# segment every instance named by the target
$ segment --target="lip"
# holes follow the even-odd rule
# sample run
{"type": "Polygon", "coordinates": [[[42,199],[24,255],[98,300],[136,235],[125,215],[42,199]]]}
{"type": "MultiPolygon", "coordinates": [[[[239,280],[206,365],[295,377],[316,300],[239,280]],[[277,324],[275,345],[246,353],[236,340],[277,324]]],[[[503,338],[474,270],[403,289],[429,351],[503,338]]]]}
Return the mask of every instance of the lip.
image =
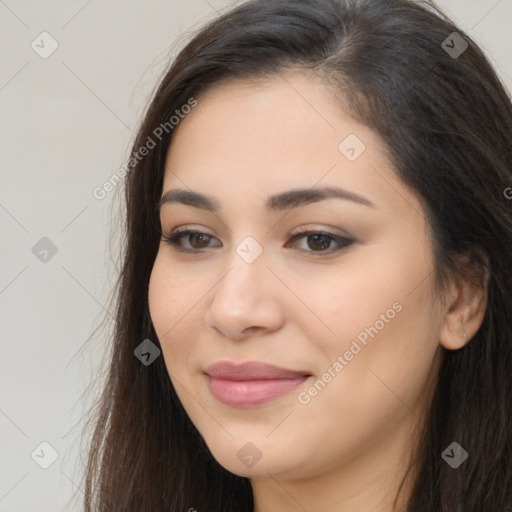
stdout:
{"type": "Polygon", "coordinates": [[[261,362],[248,362],[238,365],[225,361],[220,361],[208,367],[205,371],[211,393],[220,401],[226,405],[237,407],[254,407],[276,399],[288,393],[310,378],[311,374],[306,371],[288,369],[261,362]]]}

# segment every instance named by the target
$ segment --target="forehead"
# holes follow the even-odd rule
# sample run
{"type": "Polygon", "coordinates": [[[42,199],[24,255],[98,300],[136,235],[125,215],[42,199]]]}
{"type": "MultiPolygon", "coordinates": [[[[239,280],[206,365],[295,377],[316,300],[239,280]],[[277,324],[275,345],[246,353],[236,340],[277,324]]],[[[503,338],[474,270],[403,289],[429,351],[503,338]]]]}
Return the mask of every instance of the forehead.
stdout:
{"type": "Polygon", "coordinates": [[[317,186],[338,186],[372,198],[372,202],[391,209],[397,209],[397,194],[407,198],[409,203],[416,200],[399,180],[385,154],[383,142],[377,134],[345,113],[333,95],[319,79],[306,74],[294,72],[264,80],[232,81],[215,86],[197,99],[198,104],[180,123],[175,132],[167,156],[163,193],[171,188],[190,189],[217,196],[228,202],[238,200],[240,206],[248,205],[251,198],[257,198],[260,204],[271,194],[296,188],[309,188],[317,186]]]}

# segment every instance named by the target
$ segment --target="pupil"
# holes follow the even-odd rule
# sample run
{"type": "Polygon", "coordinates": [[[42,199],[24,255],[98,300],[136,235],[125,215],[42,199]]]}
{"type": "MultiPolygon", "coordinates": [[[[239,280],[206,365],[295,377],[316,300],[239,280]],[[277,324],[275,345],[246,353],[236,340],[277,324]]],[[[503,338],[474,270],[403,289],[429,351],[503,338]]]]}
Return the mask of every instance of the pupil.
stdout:
{"type": "MultiPolygon", "coordinates": [[[[203,237],[205,238],[209,235],[199,234],[194,234],[192,237],[192,246],[196,247],[196,245],[193,241],[198,239],[196,238],[200,238],[203,237]]],[[[201,242],[199,242],[199,247],[202,247],[201,242]]],[[[203,240],[204,242],[204,239],[203,240]]]]}
{"type": "MultiPolygon", "coordinates": [[[[319,244],[318,243],[322,246],[319,248],[323,249],[327,248],[329,245],[329,240],[327,236],[325,235],[320,234],[318,235],[312,235],[311,238],[316,240],[314,242],[315,244],[319,244]],[[318,242],[318,239],[322,240],[323,237],[325,241],[324,244],[321,244],[321,242],[318,242]]],[[[312,247],[310,243],[310,248],[314,248],[316,247],[312,247]]]]}

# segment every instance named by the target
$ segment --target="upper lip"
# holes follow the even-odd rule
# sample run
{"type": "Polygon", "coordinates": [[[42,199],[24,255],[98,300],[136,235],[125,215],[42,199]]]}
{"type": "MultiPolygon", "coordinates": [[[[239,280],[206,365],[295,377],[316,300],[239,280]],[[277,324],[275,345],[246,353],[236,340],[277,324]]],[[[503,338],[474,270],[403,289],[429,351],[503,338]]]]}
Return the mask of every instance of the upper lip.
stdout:
{"type": "Polygon", "coordinates": [[[238,381],[245,380],[270,379],[278,379],[295,378],[303,376],[310,376],[308,372],[304,371],[288,369],[261,362],[247,362],[240,364],[236,364],[226,361],[219,361],[206,368],[205,373],[212,377],[221,379],[238,381]]]}

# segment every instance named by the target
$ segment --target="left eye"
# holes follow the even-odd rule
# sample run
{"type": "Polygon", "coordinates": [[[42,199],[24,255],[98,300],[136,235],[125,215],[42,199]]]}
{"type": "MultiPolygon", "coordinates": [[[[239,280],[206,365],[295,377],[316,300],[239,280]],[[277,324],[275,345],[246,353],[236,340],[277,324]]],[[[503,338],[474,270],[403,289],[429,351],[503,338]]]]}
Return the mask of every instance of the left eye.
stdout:
{"type": "Polygon", "coordinates": [[[330,254],[330,253],[335,252],[351,245],[354,241],[351,239],[330,233],[314,231],[305,231],[293,236],[291,240],[296,240],[304,238],[307,240],[307,246],[314,250],[306,252],[318,252],[330,254]],[[338,246],[333,248],[331,247],[331,242],[335,242],[338,246]]]}
{"type": "MultiPolygon", "coordinates": [[[[308,239],[307,245],[311,250],[304,249],[307,252],[329,254],[336,252],[352,244],[354,240],[331,233],[315,231],[304,231],[292,236],[290,240],[295,241],[301,239],[308,239]],[[335,242],[338,247],[331,248],[331,242],[335,242]]],[[[168,236],[162,235],[164,242],[169,244],[175,249],[182,252],[197,253],[204,249],[209,247],[208,243],[216,238],[211,235],[199,231],[187,230],[177,231],[168,236]],[[189,247],[185,247],[182,243],[183,238],[189,242],[189,247]]]]}

